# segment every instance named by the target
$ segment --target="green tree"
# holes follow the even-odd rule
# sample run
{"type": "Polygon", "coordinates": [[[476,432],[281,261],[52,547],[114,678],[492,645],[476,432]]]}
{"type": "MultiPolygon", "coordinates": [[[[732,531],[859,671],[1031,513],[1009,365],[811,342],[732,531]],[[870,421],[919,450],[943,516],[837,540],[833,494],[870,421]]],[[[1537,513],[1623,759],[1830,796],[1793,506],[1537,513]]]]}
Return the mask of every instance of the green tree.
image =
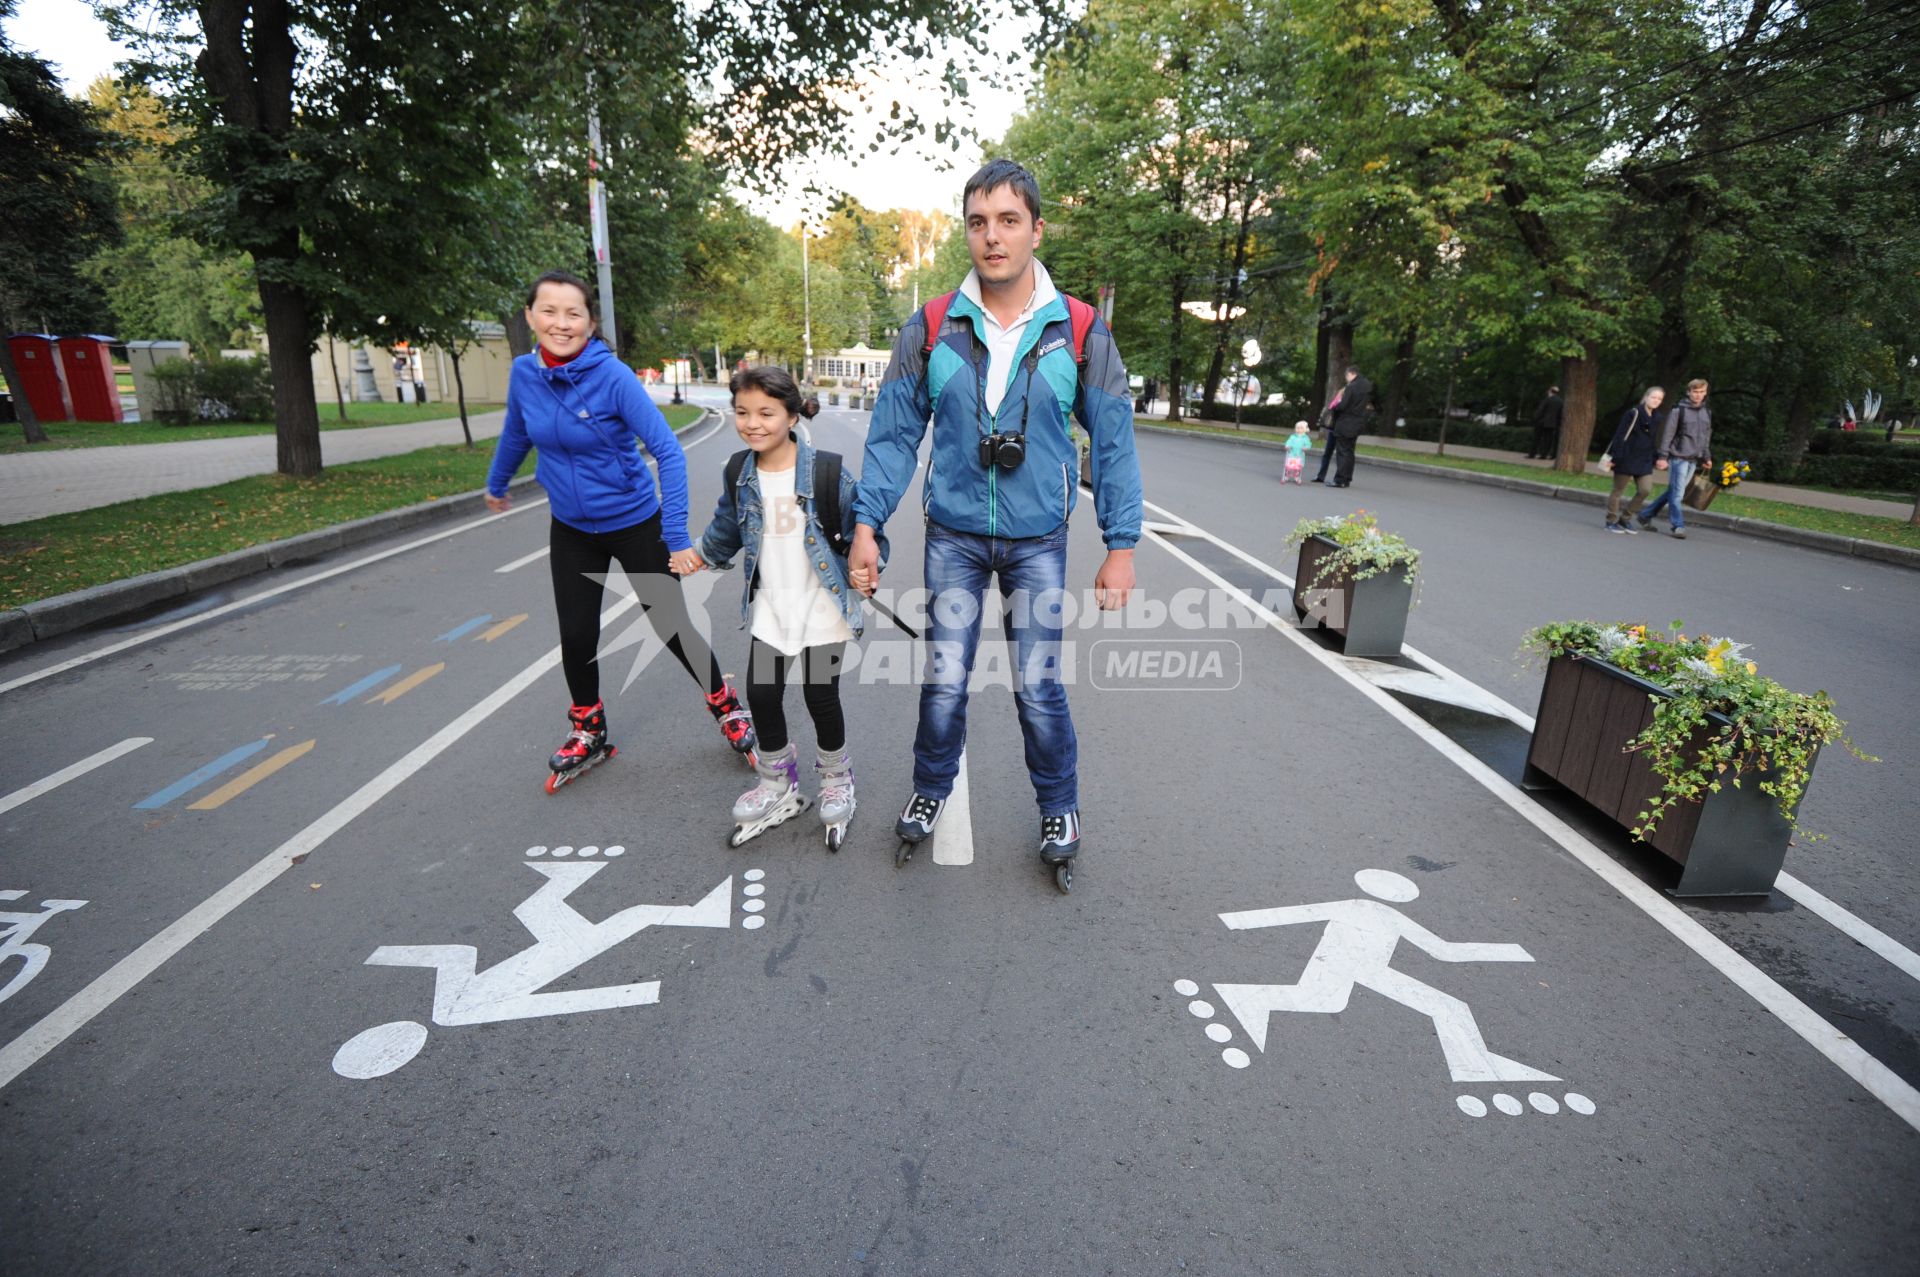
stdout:
{"type": "Polygon", "coordinates": [[[114,188],[124,228],[124,242],[100,250],[83,265],[84,273],[105,295],[117,319],[117,335],[125,340],[182,339],[202,358],[214,357],[260,320],[250,263],[244,254],[217,254],[183,232],[181,221],[208,193],[206,184],[188,171],[179,148],[181,135],[154,94],[137,85],[125,85],[103,76],[89,86],[86,96],[105,128],[121,142],[104,165],[104,175],[114,188]]]}
{"type": "MultiPolygon", "coordinates": [[[[92,331],[105,327],[105,301],[83,272],[83,262],[119,237],[112,190],[99,171],[113,144],[90,106],[65,96],[46,61],[14,48],[0,25],[0,188],[6,192],[5,216],[0,218],[0,319],[5,333],[47,326],[66,331],[92,331]]],[[[48,441],[27,397],[9,345],[0,339],[0,373],[7,380],[26,443],[48,441]]],[[[13,16],[16,0],[0,0],[0,24],[13,16]]]]}

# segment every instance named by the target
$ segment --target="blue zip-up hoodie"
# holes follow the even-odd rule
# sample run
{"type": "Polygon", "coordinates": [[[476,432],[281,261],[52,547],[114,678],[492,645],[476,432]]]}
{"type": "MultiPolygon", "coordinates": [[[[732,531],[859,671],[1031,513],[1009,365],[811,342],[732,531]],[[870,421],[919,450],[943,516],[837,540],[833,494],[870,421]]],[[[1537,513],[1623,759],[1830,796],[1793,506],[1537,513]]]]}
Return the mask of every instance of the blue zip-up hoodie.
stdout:
{"type": "Polygon", "coordinates": [[[1030,538],[1048,534],[1068,519],[1077,500],[1078,458],[1068,422],[1076,415],[1091,435],[1092,486],[1103,538],[1110,549],[1132,549],[1140,538],[1143,499],[1128,381],[1109,328],[1097,317],[1087,338],[1084,377],[1073,359],[1066,303],[1058,294],[1036,311],[1021,335],[1006,392],[995,414],[984,410],[988,357],[984,319],[977,304],[963,292],[955,294],[931,355],[926,355],[926,311],[916,312],[899,331],[871,420],[855,508],[856,521],[879,530],[891,516],[915,475],[919,445],[931,420],[934,444],[922,495],[928,517],[951,530],[993,537],[1030,538]],[[978,440],[993,431],[1019,431],[1024,416],[1027,447],[1025,463],[1011,472],[981,465],[978,440]]]}
{"type": "Polygon", "coordinates": [[[630,528],[660,513],[662,537],[671,552],[693,546],[687,530],[688,490],[685,455],[675,435],[636,377],[599,339],[592,339],[576,358],[558,367],[546,367],[537,350],[513,360],[503,430],[497,444],[487,484],[488,493],[501,497],[531,447],[538,449],[536,477],[547,493],[554,518],[589,534],[630,528]],[[644,447],[659,468],[657,487],[635,445],[644,447]]]}

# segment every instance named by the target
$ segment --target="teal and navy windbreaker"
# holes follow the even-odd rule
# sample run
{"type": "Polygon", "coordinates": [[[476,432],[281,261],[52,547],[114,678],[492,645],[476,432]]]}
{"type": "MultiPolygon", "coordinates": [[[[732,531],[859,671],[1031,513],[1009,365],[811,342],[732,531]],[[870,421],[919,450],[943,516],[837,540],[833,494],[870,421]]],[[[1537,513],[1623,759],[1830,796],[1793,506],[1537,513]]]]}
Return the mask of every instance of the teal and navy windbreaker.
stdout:
{"type": "Polygon", "coordinates": [[[934,431],[929,472],[923,483],[923,505],[930,519],[954,531],[1006,538],[1029,538],[1049,534],[1069,518],[1077,499],[1077,453],[1068,424],[1076,416],[1092,438],[1091,470],[1096,510],[1105,543],[1111,549],[1134,548],[1141,533],[1142,490],[1127,377],[1108,326],[1097,318],[1086,340],[1084,377],[1075,366],[1065,299],[1058,294],[1032,316],[1022,334],[998,413],[986,412],[984,392],[989,360],[983,316],[972,298],[957,292],[930,355],[926,354],[926,312],[916,312],[898,333],[871,420],[854,510],[856,522],[881,529],[912,483],[920,442],[930,420],[934,431]],[[1026,461],[1012,472],[981,465],[978,440],[991,433],[1019,431],[1025,418],[1026,461]]]}

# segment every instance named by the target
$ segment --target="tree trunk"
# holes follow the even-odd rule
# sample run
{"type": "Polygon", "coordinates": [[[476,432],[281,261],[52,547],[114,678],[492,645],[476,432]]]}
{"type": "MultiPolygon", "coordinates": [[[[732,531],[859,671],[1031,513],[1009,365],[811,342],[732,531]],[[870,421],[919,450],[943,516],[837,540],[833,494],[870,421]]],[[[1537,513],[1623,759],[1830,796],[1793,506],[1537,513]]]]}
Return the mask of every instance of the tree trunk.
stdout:
{"type": "MultiPolygon", "coordinates": [[[[1242,276],[1248,252],[1253,201],[1243,187],[1240,212],[1230,264],[1227,270],[1227,283],[1224,298],[1226,319],[1220,323],[1214,351],[1208,374],[1207,398],[1210,409],[1216,396],[1218,384],[1223,374],[1233,328],[1232,314],[1242,298],[1242,276]]],[[[1245,387],[1242,382],[1241,393],[1236,395],[1236,422],[1245,387]]]]}
{"type": "Polygon", "coordinates": [[[1355,325],[1350,317],[1343,317],[1332,323],[1329,331],[1327,372],[1323,390],[1323,402],[1331,402],[1332,398],[1346,384],[1345,370],[1352,361],[1355,325]]]}
{"type": "Polygon", "coordinates": [[[1796,467],[1806,454],[1814,428],[1813,411],[1815,399],[1805,381],[1796,385],[1789,403],[1785,428],[1786,434],[1783,450],[1789,454],[1796,467]]]}
{"type": "Polygon", "coordinates": [[[1665,388],[1667,404],[1678,403],[1684,396],[1684,387],[1689,375],[1692,344],[1685,316],[1676,298],[1667,304],[1653,342],[1655,383],[1665,388]]]}
{"type": "Polygon", "coordinates": [[[24,441],[29,444],[50,442],[26,394],[24,382],[20,375],[9,344],[0,333],[0,370],[10,390],[16,414],[23,431],[24,441]]]}
{"type": "Polygon", "coordinates": [[[534,343],[532,334],[523,310],[516,309],[509,312],[503,319],[507,340],[511,354],[516,357],[532,353],[534,343]]]}
{"type": "Polygon", "coordinates": [[[322,468],[316,394],[314,390],[311,359],[313,345],[306,299],[298,290],[262,279],[259,286],[267,334],[274,391],[278,472],[307,478],[319,475],[322,468]]]}
{"type": "Polygon", "coordinates": [[[344,423],[348,418],[343,390],[340,380],[335,353],[335,346],[333,334],[330,330],[327,335],[329,363],[336,395],[337,406],[339,419],[344,423]]]}
{"type": "Polygon", "coordinates": [[[1387,430],[1392,434],[1398,434],[1398,422],[1404,407],[1405,397],[1412,370],[1418,331],[1416,326],[1408,325],[1395,349],[1395,363],[1389,379],[1386,400],[1383,406],[1383,414],[1387,430]]]}
{"type": "Polygon", "coordinates": [[[1308,420],[1311,425],[1316,427],[1329,398],[1326,388],[1329,380],[1329,350],[1332,319],[1332,300],[1330,290],[1322,287],[1316,328],[1315,360],[1308,420]]]}
{"type": "Polygon", "coordinates": [[[1598,363],[1594,344],[1585,343],[1582,356],[1563,358],[1560,383],[1564,392],[1559,451],[1553,466],[1554,470],[1577,474],[1584,474],[1596,420],[1598,363]]]}
{"type": "Polygon", "coordinates": [[[1184,305],[1186,297],[1187,276],[1183,273],[1174,278],[1172,290],[1171,322],[1169,332],[1169,385],[1168,390],[1169,408],[1166,420],[1176,422],[1181,421],[1184,395],[1182,379],[1184,370],[1182,357],[1184,305]]]}
{"type": "Polygon", "coordinates": [[[453,348],[450,353],[457,395],[459,414],[466,445],[469,449],[475,445],[470,427],[467,406],[464,394],[464,386],[458,348],[453,348]]]}

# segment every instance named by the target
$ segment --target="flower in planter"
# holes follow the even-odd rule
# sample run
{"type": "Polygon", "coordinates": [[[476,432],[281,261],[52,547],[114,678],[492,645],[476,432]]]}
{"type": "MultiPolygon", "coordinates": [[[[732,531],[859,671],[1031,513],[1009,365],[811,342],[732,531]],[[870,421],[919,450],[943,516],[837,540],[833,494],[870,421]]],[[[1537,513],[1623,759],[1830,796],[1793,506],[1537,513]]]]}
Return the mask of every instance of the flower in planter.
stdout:
{"type": "Polygon", "coordinates": [[[1854,747],[1826,692],[1798,693],[1758,674],[1756,663],[1744,659],[1746,645],[1727,638],[1687,637],[1676,620],[1672,636],[1642,626],[1575,621],[1538,626],[1527,634],[1522,649],[1547,659],[1564,655],[1597,659],[1660,686],[1668,694],[1657,699],[1651,724],[1628,748],[1644,752],[1664,786],[1631,830],[1636,837],[1647,838],[1665,813],[1680,803],[1701,800],[1727,783],[1739,788],[1742,775],[1772,771],[1773,778],[1759,783],[1805,842],[1823,838],[1798,826],[1796,815],[1818,749],[1835,741],[1862,761],[1880,761],[1854,747]],[[1713,715],[1725,722],[1693,757],[1686,756],[1697,730],[1715,724],[1713,715]]]}
{"type": "Polygon", "coordinates": [[[1321,558],[1312,586],[1318,587],[1328,580],[1346,574],[1356,581],[1370,578],[1396,567],[1403,567],[1406,582],[1415,584],[1420,553],[1398,535],[1381,531],[1376,517],[1363,508],[1347,515],[1316,519],[1301,519],[1283,543],[1290,548],[1316,536],[1334,542],[1336,552],[1321,558]]]}

